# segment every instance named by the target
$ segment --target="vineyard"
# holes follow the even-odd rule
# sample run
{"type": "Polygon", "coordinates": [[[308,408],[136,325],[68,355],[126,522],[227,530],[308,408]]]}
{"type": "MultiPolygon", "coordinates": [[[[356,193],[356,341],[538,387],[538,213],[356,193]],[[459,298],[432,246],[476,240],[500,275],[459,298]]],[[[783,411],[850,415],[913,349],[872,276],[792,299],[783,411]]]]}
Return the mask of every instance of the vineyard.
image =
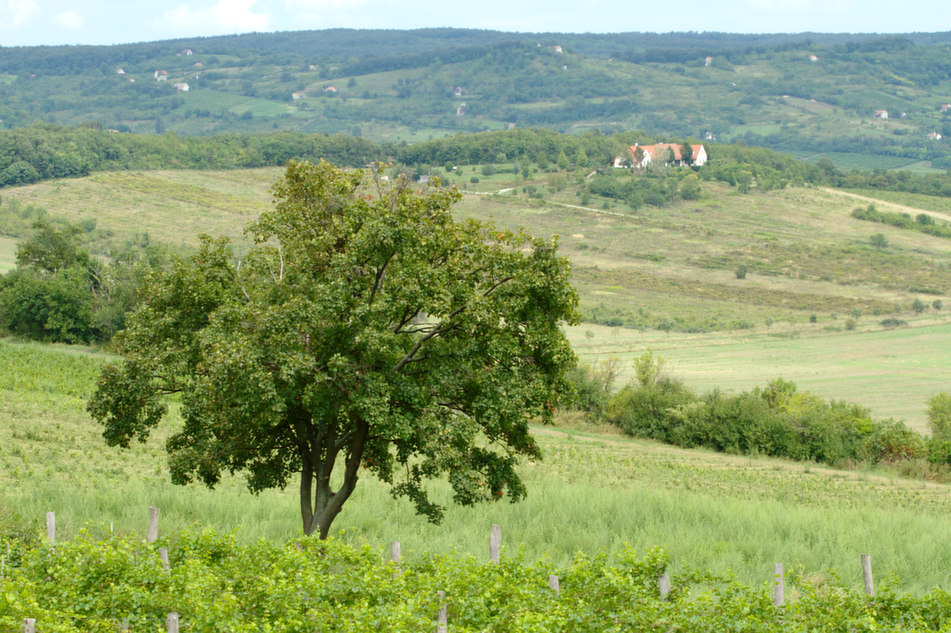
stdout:
{"type": "Polygon", "coordinates": [[[0,597],[0,632],[22,631],[27,619],[36,631],[61,633],[172,630],[169,614],[175,614],[175,625],[190,631],[383,631],[402,632],[435,630],[504,632],[717,631],[942,631],[951,616],[951,595],[938,588],[915,598],[888,584],[873,594],[850,588],[834,576],[794,573],[785,582],[786,602],[778,601],[772,577],[759,584],[746,584],[726,575],[691,569],[670,578],[669,593],[657,584],[668,563],[668,554],[658,549],[639,553],[628,547],[613,557],[578,554],[562,566],[547,561],[529,562],[519,555],[501,557],[498,562],[477,560],[471,556],[428,556],[418,562],[384,560],[378,548],[305,538],[278,545],[264,540],[241,546],[233,537],[206,529],[181,532],[172,540],[147,543],[131,535],[95,539],[87,535],[62,543],[7,541],[0,597]],[[170,546],[167,564],[159,554],[159,545],[170,546]]]}

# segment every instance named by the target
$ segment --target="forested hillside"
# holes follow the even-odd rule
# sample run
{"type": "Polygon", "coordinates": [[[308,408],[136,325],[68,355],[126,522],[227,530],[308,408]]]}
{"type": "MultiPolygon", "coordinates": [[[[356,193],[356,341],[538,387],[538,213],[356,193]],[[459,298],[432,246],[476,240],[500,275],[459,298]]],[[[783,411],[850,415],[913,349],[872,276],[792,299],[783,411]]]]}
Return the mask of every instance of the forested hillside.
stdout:
{"type": "Polygon", "coordinates": [[[743,35],[716,33],[628,34],[539,34],[449,29],[406,31],[339,30],[245,35],[110,46],[0,48],[0,117],[4,128],[19,128],[39,122],[100,127],[121,132],[203,134],[287,131],[361,136],[375,141],[412,142],[465,132],[537,126],[565,132],[641,130],[649,134],[762,145],[815,159],[826,157],[840,166],[869,168],[950,167],[951,105],[951,35],[943,33],[883,37],[870,35],[743,35]]]}

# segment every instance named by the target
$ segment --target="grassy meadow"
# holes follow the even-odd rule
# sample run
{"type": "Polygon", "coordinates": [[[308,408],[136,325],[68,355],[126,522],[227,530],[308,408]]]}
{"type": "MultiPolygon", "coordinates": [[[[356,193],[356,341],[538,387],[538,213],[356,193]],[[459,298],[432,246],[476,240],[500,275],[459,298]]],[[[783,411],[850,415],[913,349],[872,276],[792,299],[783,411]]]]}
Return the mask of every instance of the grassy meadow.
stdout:
{"type": "MultiPolygon", "coordinates": [[[[585,322],[570,334],[582,360],[621,359],[623,379],[630,375],[630,360],[649,348],[668,358],[671,372],[699,391],[748,389],[780,376],[822,396],[870,406],[875,416],[900,418],[919,430],[925,428],[925,400],[945,387],[947,363],[941,355],[951,319],[951,240],[853,219],[850,211],[869,202],[865,192],[796,188],[742,195],[722,183],[704,182],[702,198],[661,208],[632,209],[595,195],[583,206],[578,193],[587,173],[549,173],[536,169],[525,179],[508,164],[498,164],[488,177],[479,166],[460,166],[456,172],[439,174],[468,193],[456,208],[457,216],[491,221],[504,228],[526,227],[538,235],[559,235],[561,250],[571,258],[585,322]],[[888,247],[872,248],[868,239],[877,232],[886,236],[888,247]],[[888,328],[880,324],[887,317],[908,323],[908,327],[888,328]],[[912,311],[913,300],[922,299],[928,307],[921,315],[912,311]],[[545,193],[541,200],[522,193],[529,185],[545,193]],[[931,307],[936,300],[949,305],[948,311],[931,307]],[[748,271],[742,280],[735,272],[741,265],[748,271]]],[[[115,172],[8,189],[3,196],[77,222],[90,218],[122,240],[148,231],[151,240],[177,245],[194,245],[199,232],[232,237],[240,251],[243,225],[271,203],[270,185],[282,176],[279,168],[250,170],[115,172]]],[[[920,209],[940,214],[947,202],[920,196],[879,194],[876,200],[882,211],[920,209]]],[[[12,259],[13,241],[1,240],[0,267],[12,259]]]]}
{"type": "MultiPolygon", "coordinates": [[[[582,205],[577,194],[585,174],[568,175],[568,186],[556,187],[552,175],[538,170],[525,180],[509,171],[485,177],[469,165],[449,179],[469,191],[455,212],[509,228],[524,226],[537,235],[559,235],[562,250],[571,259],[586,321],[568,332],[581,360],[619,359],[622,381],[631,378],[631,360],[648,349],[666,358],[668,372],[696,390],[746,390],[779,376],[823,397],[853,401],[923,430],[926,398],[947,388],[951,318],[931,302],[949,299],[951,241],[850,218],[850,211],[864,202],[841,192],[798,188],[742,195],[722,184],[704,182],[702,198],[663,208],[632,209],[596,196],[582,205]],[[874,233],[884,233],[889,246],[876,250],[868,241],[874,233]],[[929,305],[920,315],[910,309],[916,297],[929,305]],[[902,327],[883,327],[885,317],[905,321],[902,327]],[[522,188],[532,185],[545,194],[530,198],[522,188]]],[[[535,428],[546,459],[523,468],[530,495],[524,503],[448,509],[443,526],[429,526],[367,476],[334,526],[348,538],[379,545],[399,539],[407,556],[454,551],[485,555],[489,524],[501,523],[507,552],[566,561],[575,550],[617,552],[626,542],[643,551],[657,545],[669,549],[678,570],[694,567],[733,571],[747,582],[767,581],[777,560],[798,573],[825,574],[831,567],[858,584],[858,554],[871,552],[878,578],[897,577],[903,589],[922,591],[949,583],[942,553],[951,536],[951,487],[879,473],[833,471],[812,465],[685,451],[626,438],[608,430],[563,422],[560,426],[535,428]]],[[[18,343],[0,340],[0,517],[38,528],[45,511],[55,510],[59,532],[67,538],[87,526],[95,533],[145,530],[149,504],[162,508],[161,531],[169,533],[196,522],[235,532],[241,540],[289,538],[301,532],[295,489],[250,495],[239,478],[226,479],[215,491],[170,485],[162,444],[177,423],[174,414],[146,443],[125,451],[107,448],[84,408],[100,364],[109,356],[97,350],[18,343]]],[[[281,176],[278,168],[240,171],[110,173],[7,189],[3,196],[75,221],[93,218],[119,240],[148,232],[153,241],[192,246],[199,232],[232,236],[240,247],[242,226],[270,203],[269,186],[281,176]]],[[[901,205],[941,212],[941,202],[903,198],[879,202],[884,210],[901,205]]],[[[14,241],[1,238],[0,267],[12,265],[14,241]]],[[[446,487],[434,484],[435,496],[448,500],[446,487]]]]}
{"type": "Polygon", "coordinates": [[[15,253],[16,249],[15,240],[8,237],[0,236],[0,274],[7,272],[15,267],[15,253]]]}
{"type": "MultiPolygon", "coordinates": [[[[530,496],[520,504],[500,503],[465,509],[450,506],[442,525],[434,526],[413,515],[408,503],[392,499],[380,483],[366,475],[334,526],[347,540],[369,542],[381,550],[389,540],[400,540],[407,558],[448,551],[486,557],[489,525],[502,524],[504,553],[564,563],[575,551],[618,553],[626,542],[641,551],[657,546],[670,550],[675,573],[692,567],[734,572],[743,581],[755,583],[771,579],[772,563],[781,560],[792,573],[824,575],[838,569],[846,583],[859,585],[858,554],[872,553],[877,578],[896,577],[902,590],[921,591],[948,584],[943,552],[951,534],[951,487],[866,472],[837,472],[812,465],[681,450],[627,438],[602,429],[571,425],[533,428],[545,454],[543,461],[522,466],[530,496]]],[[[89,349],[17,343],[0,340],[0,440],[0,509],[6,519],[40,528],[45,511],[56,511],[58,535],[66,539],[85,528],[98,535],[111,531],[145,533],[149,504],[161,508],[160,531],[166,535],[192,524],[210,525],[245,542],[261,537],[282,540],[301,533],[295,488],[250,495],[239,478],[226,478],[214,492],[198,486],[178,487],[169,484],[162,443],[177,422],[173,414],[148,441],[125,451],[106,447],[83,407],[105,355],[89,349]]],[[[448,501],[446,486],[433,486],[435,497],[448,501]]]]}

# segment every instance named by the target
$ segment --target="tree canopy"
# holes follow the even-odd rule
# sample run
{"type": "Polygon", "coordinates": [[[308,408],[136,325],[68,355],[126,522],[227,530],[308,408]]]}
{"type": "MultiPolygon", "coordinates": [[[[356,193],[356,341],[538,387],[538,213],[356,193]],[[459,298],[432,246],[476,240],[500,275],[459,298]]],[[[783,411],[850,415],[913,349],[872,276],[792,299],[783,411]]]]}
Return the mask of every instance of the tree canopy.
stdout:
{"type": "Polygon", "coordinates": [[[343,171],[328,163],[291,163],[273,191],[277,203],[245,228],[254,245],[244,259],[236,260],[226,240],[203,237],[200,252],[152,278],[143,293],[143,302],[114,341],[124,360],[103,369],[88,411],[104,425],[107,444],[128,447],[132,439],[144,440],[167,411],[163,395],[180,394],[182,424],[166,443],[173,482],[183,485],[196,479],[213,487],[225,472],[244,472],[251,491],[285,486],[298,474],[303,532],[324,537],[356,485],[361,469],[369,470],[436,523],[443,509],[427,495],[426,480],[447,475],[456,502],[466,505],[499,498],[520,499],[527,493],[516,471],[518,456],[540,456],[527,424],[534,417],[548,419],[558,396],[569,388],[567,373],[575,359],[559,325],[577,321],[577,296],[569,281],[569,262],[557,254],[557,243],[469,221],[456,223],[450,211],[460,194],[440,186],[419,190],[405,176],[388,180],[381,169],[343,171]]]}

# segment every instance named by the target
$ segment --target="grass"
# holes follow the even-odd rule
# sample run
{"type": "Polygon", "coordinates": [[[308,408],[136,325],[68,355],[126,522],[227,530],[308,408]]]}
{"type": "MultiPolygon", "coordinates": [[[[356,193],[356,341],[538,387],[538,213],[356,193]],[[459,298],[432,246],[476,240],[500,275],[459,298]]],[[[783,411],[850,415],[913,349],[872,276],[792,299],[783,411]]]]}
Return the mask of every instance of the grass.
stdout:
{"type": "Polygon", "coordinates": [[[0,274],[1,274],[13,269],[15,265],[16,240],[4,236],[0,236],[0,274]]]}
{"type": "MultiPolygon", "coordinates": [[[[560,249],[571,258],[586,324],[571,336],[582,358],[620,357],[626,361],[649,347],[670,358],[673,370],[695,389],[745,390],[780,375],[824,397],[849,400],[871,407],[876,416],[900,418],[918,429],[924,426],[924,402],[934,392],[945,388],[940,379],[945,363],[937,354],[947,316],[930,308],[921,316],[910,309],[916,296],[950,305],[951,272],[946,240],[852,219],[851,209],[868,203],[843,192],[801,188],[741,195],[723,184],[704,182],[702,199],[660,208],[645,207],[635,210],[595,197],[583,209],[576,191],[588,171],[561,175],[570,185],[560,192],[549,192],[548,183],[558,174],[537,170],[526,181],[512,173],[513,163],[503,163],[492,176],[482,176],[481,166],[463,165],[448,178],[478,195],[466,195],[455,210],[458,216],[494,222],[504,228],[528,227],[533,234],[560,236],[560,249]],[[878,323],[891,315],[911,323],[909,330],[888,331],[878,323]],[[878,250],[868,246],[869,235],[884,232],[889,248],[878,250]],[[535,184],[545,199],[529,199],[520,188],[535,184]],[[741,264],[749,269],[745,279],[736,279],[735,271],[741,264]],[[581,333],[589,329],[597,333],[593,343],[581,333]],[[490,195],[517,184],[516,192],[490,195]],[[855,331],[845,329],[848,318],[856,321],[855,331]],[[626,324],[609,329],[593,322],[626,324]],[[674,330],[667,335],[656,328],[670,325],[674,330]],[[936,290],[939,294],[920,295],[921,289],[936,290]]],[[[121,239],[147,231],[153,241],[193,245],[199,232],[228,235],[241,245],[243,225],[270,204],[269,186],[281,176],[280,168],[227,171],[164,171],[107,173],[10,189],[3,195],[75,221],[92,217],[121,239]]],[[[895,201],[928,209],[943,209],[946,201],[907,196],[895,201]]],[[[0,242],[0,258],[4,247],[12,250],[12,241],[0,242]]]]}
{"type": "MultiPolygon", "coordinates": [[[[453,551],[485,557],[490,524],[503,525],[504,552],[564,562],[576,551],[613,553],[627,543],[642,551],[659,545],[671,551],[674,573],[689,566],[732,572],[749,583],[769,580],[773,562],[782,561],[788,570],[822,573],[833,567],[858,584],[858,554],[872,553],[878,578],[897,577],[903,590],[921,591],[948,584],[941,553],[951,536],[951,487],[863,472],[838,472],[810,465],[681,450],[576,426],[533,428],[546,458],[521,467],[531,495],[521,504],[500,503],[469,508],[449,507],[443,524],[435,527],[414,516],[406,502],[393,500],[379,482],[366,476],[334,526],[347,540],[371,542],[381,550],[390,540],[401,540],[406,557],[453,551]]],[[[281,540],[301,533],[294,489],[250,495],[239,478],[226,478],[214,492],[197,486],[175,487],[169,483],[162,444],[177,422],[174,415],[145,443],[124,451],[105,447],[94,424],[84,412],[84,399],[105,356],[92,350],[0,341],[0,414],[7,423],[0,426],[0,516],[14,517],[39,529],[45,511],[56,511],[58,535],[66,539],[85,526],[99,534],[112,530],[145,533],[149,504],[161,508],[160,530],[165,535],[193,523],[208,524],[221,531],[232,531],[245,543],[260,537],[281,540]]],[[[436,499],[449,501],[445,484],[432,486],[436,499]]]]}

